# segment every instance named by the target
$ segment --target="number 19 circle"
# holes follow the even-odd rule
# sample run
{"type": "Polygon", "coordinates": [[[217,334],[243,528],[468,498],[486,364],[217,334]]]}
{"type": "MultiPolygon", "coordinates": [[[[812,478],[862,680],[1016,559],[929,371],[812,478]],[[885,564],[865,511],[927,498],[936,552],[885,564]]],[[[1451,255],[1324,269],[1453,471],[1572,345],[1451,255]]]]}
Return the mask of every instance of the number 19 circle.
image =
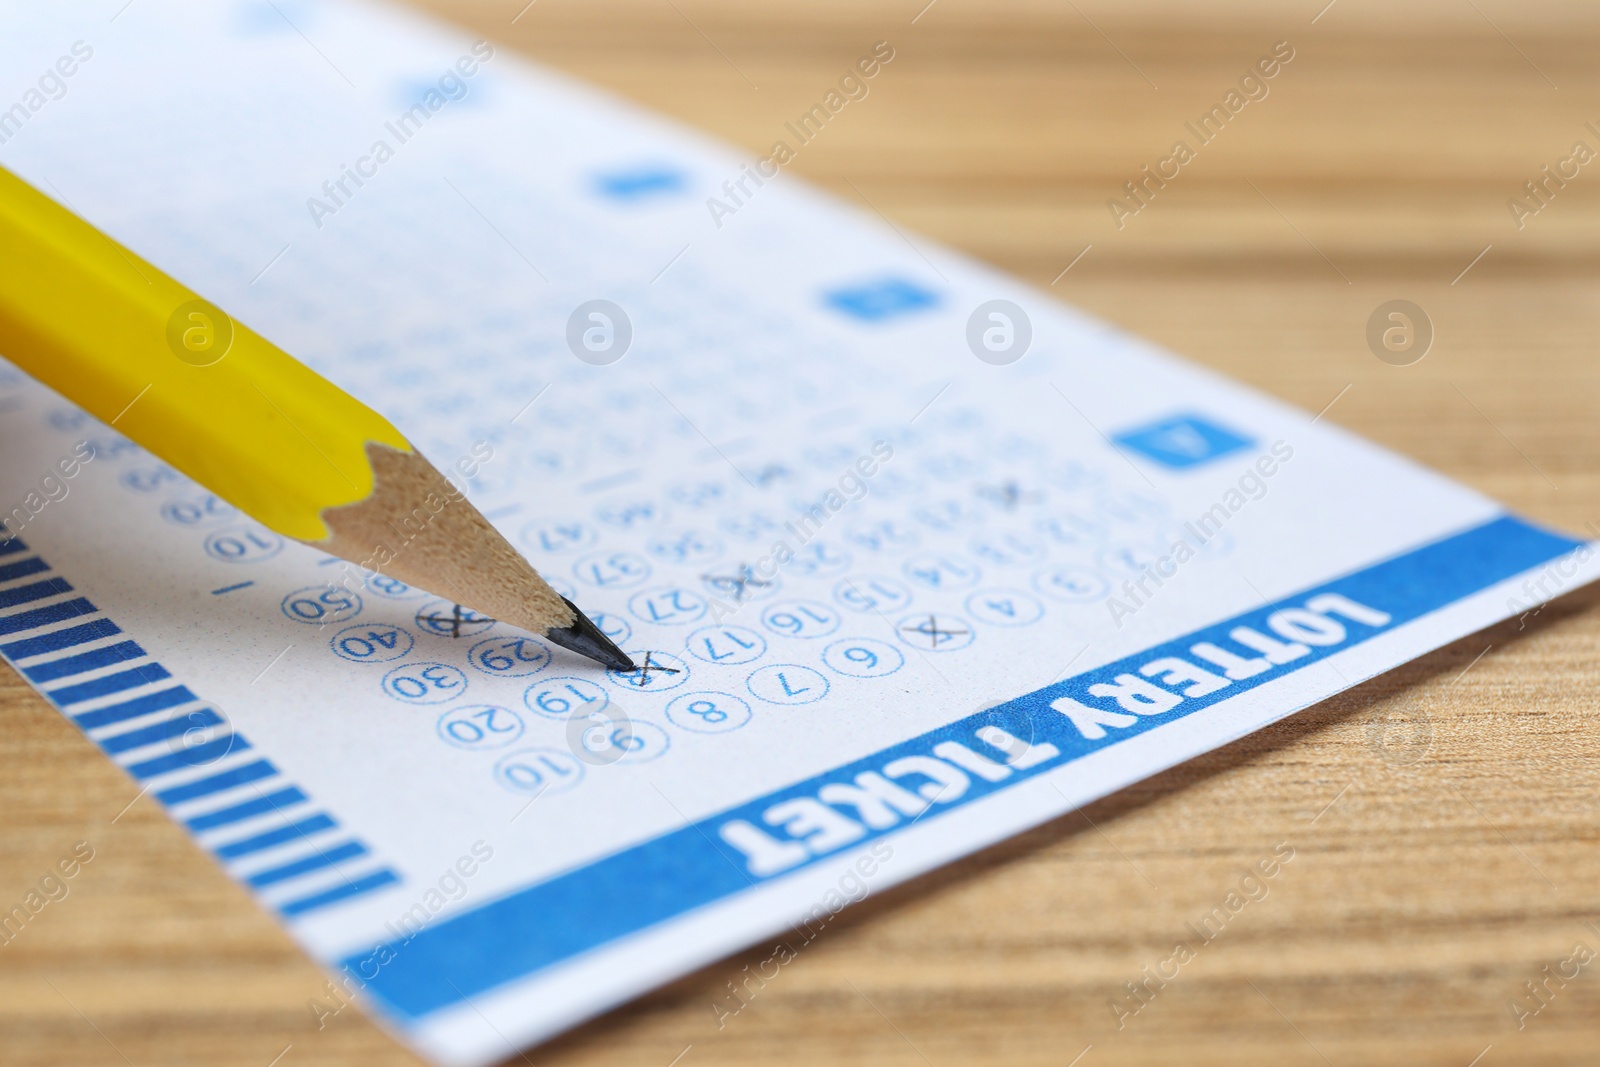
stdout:
{"type": "Polygon", "coordinates": [[[603,710],[609,703],[609,695],[601,686],[589,680],[575,677],[558,677],[529,687],[525,693],[524,700],[529,709],[539,714],[556,719],[566,719],[578,714],[591,714],[603,710]]]}

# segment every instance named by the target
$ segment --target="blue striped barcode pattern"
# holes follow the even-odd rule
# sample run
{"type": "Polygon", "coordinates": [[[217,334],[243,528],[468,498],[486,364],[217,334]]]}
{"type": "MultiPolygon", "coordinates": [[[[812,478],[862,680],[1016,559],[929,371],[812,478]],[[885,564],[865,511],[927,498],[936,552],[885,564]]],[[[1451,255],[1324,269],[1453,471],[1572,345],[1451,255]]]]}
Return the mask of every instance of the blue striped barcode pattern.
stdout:
{"type": "Polygon", "coordinates": [[[0,538],[0,654],[145,788],[237,878],[286,918],[296,918],[399,882],[400,877],[293,784],[230,725],[225,714],[181,684],[89,600],[78,594],[18,537],[0,538]]]}

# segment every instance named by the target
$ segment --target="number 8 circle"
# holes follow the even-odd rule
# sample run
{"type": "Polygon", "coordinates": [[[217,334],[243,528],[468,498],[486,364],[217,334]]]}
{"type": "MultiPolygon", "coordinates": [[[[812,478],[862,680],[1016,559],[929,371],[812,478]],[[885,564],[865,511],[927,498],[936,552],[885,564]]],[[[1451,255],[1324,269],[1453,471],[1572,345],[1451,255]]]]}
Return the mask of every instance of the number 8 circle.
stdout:
{"type": "Polygon", "coordinates": [[[685,694],[670,702],[666,709],[667,718],[675,725],[688,731],[700,733],[720,733],[735,730],[746,724],[751,718],[751,707],[742,699],[730,694],[712,691],[685,694]]]}

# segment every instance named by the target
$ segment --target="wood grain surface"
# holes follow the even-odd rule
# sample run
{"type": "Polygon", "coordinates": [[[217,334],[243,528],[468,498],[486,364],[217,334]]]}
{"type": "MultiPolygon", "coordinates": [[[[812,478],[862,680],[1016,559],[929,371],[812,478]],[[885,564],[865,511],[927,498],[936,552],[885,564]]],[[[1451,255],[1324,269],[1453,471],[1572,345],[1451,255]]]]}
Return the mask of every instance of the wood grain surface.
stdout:
{"type": "MultiPolygon", "coordinates": [[[[1581,140],[1600,149],[1600,10],[1505,0],[1187,4],[1174,1],[766,3],[430,0],[443,17],[758,153],[879,39],[892,42],[896,59],[794,163],[792,171],[894,221],[914,241],[945,241],[1227,374],[1357,432],[1572,532],[1600,518],[1596,337],[1600,332],[1600,163],[1583,170],[1519,227],[1506,203],[1581,140]],[[1295,55],[1256,99],[1119,230],[1106,204],[1281,40],[1295,55]],[[1380,363],[1364,340],[1368,315],[1392,297],[1418,302],[1437,331],[1428,357],[1407,368],[1380,363]]],[[[1549,980],[1580,944],[1600,947],[1600,746],[1593,693],[1600,670],[1600,594],[1577,592],[1003,845],[852,907],[721,1025],[714,1007],[770,946],[719,963],[511,1061],[553,1065],[867,1064],[888,1065],[1588,1064],[1600,1062],[1600,963],[1549,980]],[[1275,851],[1293,854],[1210,942],[1190,930],[1275,851]],[[1182,938],[1194,952],[1141,1006],[1123,986],[1162,966],[1182,938]],[[1546,982],[1542,1011],[1523,983],[1546,982]]],[[[265,915],[147,801],[54,711],[0,667],[0,903],[14,903],[81,840],[95,850],[70,889],[0,952],[0,1062],[33,1065],[386,1065],[418,1062],[363,1015],[347,1010],[319,1030],[307,1003],[324,979],[265,915]]]]}

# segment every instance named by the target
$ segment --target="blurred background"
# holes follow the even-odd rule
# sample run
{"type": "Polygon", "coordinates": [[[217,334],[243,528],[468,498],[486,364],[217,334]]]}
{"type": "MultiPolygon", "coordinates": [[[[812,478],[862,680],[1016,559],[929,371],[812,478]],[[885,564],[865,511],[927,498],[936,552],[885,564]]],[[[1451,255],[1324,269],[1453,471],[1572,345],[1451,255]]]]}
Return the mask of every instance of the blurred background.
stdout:
{"type": "Polygon", "coordinates": [[[1522,187],[1569,157],[1577,140],[1600,153],[1600,71],[1592,62],[1600,9],[1580,4],[1437,0],[1395,5],[1366,0],[1225,3],[924,0],[774,4],[668,0],[595,3],[570,0],[425,0],[421,5],[562,70],[761,155],[875,41],[888,40],[897,54],[866,100],[850,106],[787,170],[886,215],[898,225],[1005,268],[1071,302],[1316,412],[1349,383],[1355,385],[1326,416],[1571,530],[1596,517],[1587,458],[1569,429],[1593,412],[1600,363],[1584,358],[1582,338],[1593,336],[1600,169],[1567,182],[1537,215],[1513,219],[1507,200],[1533,202],[1522,187]],[[1433,321],[1437,343],[1428,358],[1400,373],[1373,358],[1364,336],[1369,313],[1391,297],[1415,301],[1433,321]],[[1282,40],[1295,56],[1209,145],[1187,131],[1282,40]],[[1197,157],[1119,229],[1106,204],[1184,139],[1197,157]],[[1521,465],[1501,465],[1509,439],[1562,489],[1521,465]]]}
{"type": "MultiPolygon", "coordinates": [[[[878,40],[893,46],[894,59],[787,170],[888,217],[913,241],[938,240],[1022,277],[1056,296],[1437,469],[1567,531],[1597,533],[1600,163],[1571,164],[1578,141],[1600,153],[1600,7],[1483,0],[1186,3],[1096,0],[731,3],[724,0],[417,0],[423,9],[760,156],[878,40]],[[1424,358],[1379,353],[1368,337],[1373,312],[1396,298],[1414,302],[1433,336],[1424,358]],[[1282,42],[1294,55],[1208,144],[1188,130],[1282,42]],[[1181,139],[1196,155],[1120,225],[1109,206],[1181,139]]],[[[1600,753],[1591,706],[1600,623],[1595,594],[1581,593],[1456,645],[1052,824],[849,909],[731,1019],[713,1010],[772,950],[760,947],[683,980],[511,1062],[700,1067],[707,1064],[1038,1065],[1165,1064],[1593,1064],[1600,976],[1570,963],[1579,944],[1600,948],[1600,753]],[[1130,992],[1253,867],[1288,848],[1293,860],[1176,978],[1130,992]]],[[[0,958],[0,1060],[44,1064],[384,1064],[418,1063],[355,1011],[318,1028],[307,1005],[323,977],[155,806],[142,805],[75,891],[95,917],[42,930],[24,958],[0,958]],[[106,985],[95,1028],[49,995],[37,978],[71,969],[80,988],[106,985]],[[88,929],[120,931],[114,943],[80,941],[88,929]]],[[[16,760],[0,788],[18,849],[68,838],[16,760]]],[[[22,757],[25,745],[79,743],[54,713],[0,740],[0,755],[22,757]]],[[[113,811],[127,784],[108,761],[87,760],[79,788],[113,811]]],[[[7,699],[32,699],[6,674],[7,699]]]]}

